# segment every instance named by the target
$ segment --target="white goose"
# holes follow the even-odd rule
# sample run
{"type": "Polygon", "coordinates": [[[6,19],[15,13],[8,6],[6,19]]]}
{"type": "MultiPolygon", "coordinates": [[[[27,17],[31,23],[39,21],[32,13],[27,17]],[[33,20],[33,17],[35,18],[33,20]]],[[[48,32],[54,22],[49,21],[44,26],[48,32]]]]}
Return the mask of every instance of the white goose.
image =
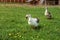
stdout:
{"type": "Polygon", "coordinates": [[[47,19],[51,19],[52,17],[51,13],[49,12],[47,6],[45,10],[45,15],[47,19]]]}
{"type": "Polygon", "coordinates": [[[37,18],[32,18],[30,14],[27,14],[26,17],[27,20],[28,18],[28,24],[32,26],[33,28],[37,28],[39,25],[39,19],[37,18]]]}

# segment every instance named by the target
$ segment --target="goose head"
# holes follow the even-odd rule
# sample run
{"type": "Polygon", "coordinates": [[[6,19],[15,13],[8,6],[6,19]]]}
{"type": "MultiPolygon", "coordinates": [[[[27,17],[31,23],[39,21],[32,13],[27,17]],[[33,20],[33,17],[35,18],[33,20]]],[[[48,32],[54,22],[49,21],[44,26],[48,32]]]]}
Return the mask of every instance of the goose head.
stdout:
{"type": "Polygon", "coordinates": [[[45,15],[48,15],[48,7],[45,7],[45,15]]]}
{"type": "Polygon", "coordinates": [[[45,10],[48,11],[48,7],[46,7],[45,10]]]}
{"type": "Polygon", "coordinates": [[[31,14],[27,14],[26,16],[26,20],[27,19],[31,18],[31,14]]]}

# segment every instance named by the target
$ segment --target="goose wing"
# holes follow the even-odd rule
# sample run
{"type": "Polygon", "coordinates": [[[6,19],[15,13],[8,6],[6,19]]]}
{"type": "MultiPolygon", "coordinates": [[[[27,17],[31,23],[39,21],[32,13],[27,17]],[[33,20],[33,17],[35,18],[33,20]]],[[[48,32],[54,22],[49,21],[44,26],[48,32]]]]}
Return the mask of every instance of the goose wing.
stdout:
{"type": "Polygon", "coordinates": [[[38,23],[39,23],[39,19],[38,18],[34,18],[34,20],[38,23]]]}

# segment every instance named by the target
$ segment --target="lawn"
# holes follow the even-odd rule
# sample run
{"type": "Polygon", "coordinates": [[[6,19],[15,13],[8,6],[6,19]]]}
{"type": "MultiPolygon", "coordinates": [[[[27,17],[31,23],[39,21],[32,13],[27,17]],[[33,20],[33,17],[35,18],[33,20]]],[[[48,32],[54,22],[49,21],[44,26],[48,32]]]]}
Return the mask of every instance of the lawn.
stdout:
{"type": "Polygon", "coordinates": [[[19,7],[11,6],[0,6],[0,40],[60,40],[60,8],[58,7],[49,7],[49,10],[53,16],[53,19],[49,20],[48,21],[44,15],[45,8],[43,7],[33,7],[23,6],[19,7]],[[27,14],[31,14],[33,18],[34,17],[38,17],[40,20],[40,24],[39,22],[40,26],[40,29],[38,30],[33,29],[29,26],[31,25],[28,25],[27,20],[25,18],[26,13],[27,14]]]}

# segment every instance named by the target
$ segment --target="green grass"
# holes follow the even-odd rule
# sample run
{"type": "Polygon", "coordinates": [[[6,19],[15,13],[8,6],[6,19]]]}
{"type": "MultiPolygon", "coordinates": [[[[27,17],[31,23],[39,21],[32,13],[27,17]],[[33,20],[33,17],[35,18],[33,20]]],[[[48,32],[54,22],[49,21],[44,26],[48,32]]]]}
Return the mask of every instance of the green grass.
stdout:
{"type": "Polygon", "coordinates": [[[60,8],[56,7],[49,7],[49,9],[52,14],[54,19],[48,20],[45,18],[44,13],[45,9],[44,8],[36,7],[31,7],[33,8],[29,7],[11,7],[5,6],[1,6],[0,9],[0,40],[60,40],[60,8]],[[26,21],[25,16],[26,14],[30,14],[28,13],[32,14],[32,17],[38,17],[40,19],[40,23],[39,23],[41,27],[39,30],[35,30],[30,27],[27,23],[27,19],[26,21]]]}

